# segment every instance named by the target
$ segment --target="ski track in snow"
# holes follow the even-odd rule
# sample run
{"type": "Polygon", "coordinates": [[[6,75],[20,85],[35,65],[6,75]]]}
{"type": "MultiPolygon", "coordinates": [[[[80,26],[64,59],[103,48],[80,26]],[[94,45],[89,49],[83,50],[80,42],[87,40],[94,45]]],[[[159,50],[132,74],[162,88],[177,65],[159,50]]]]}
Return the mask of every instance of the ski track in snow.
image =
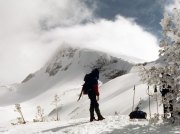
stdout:
{"type": "Polygon", "coordinates": [[[7,134],[179,134],[180,132],[180,127],[178,126],[173,126],[160,123],[155,125],[149,124],[147,120],[139,120],[130,121],[128,117],[129,116],[107,116],[105,120],[101,121],[99,121],[89,122],[89,119],[85,118],[72,120],[68,121],[48,122],[38,123],[29,123],[25,125],[10,126],[6,128],[0,128],[0,133],[7,134]]]}

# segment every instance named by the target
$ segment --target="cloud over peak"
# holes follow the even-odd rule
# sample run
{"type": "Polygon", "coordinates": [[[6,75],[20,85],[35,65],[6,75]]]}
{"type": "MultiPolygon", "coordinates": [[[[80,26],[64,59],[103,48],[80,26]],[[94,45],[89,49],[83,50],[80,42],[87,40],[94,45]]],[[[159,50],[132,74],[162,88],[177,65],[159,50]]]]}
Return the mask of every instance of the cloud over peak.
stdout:
{"type": "Polygon", "coordinates": [[[1,64],[0,69],[0,83],[9,83],[21,81],[28,74],[35,71],[45,64],[49,58],[61,44],[66,43],[72,45],[90,48],[109,52],[117,56],[121,53],[127,55],[139,58],[143,58],[149,61],[157,58],[157,41],[156,37],[146,31],[136,22],[132,20],[138,18],[132,17],[124,17],[120,15],[116,15],[115,19],[99,18],[95,12],[99,5],[89,6],[86,2],[86,0],[36,0],[32,1],[28,0],[0,0],[0,41],[0,53],[1,55],[0,60],[1,64]]]}
{"type": "Polygon", "coordinates": [[[61,43],[65,42],[69,44],[77,45],[81,45],[81,47],[87,47],[100,50],[106,51],[110,53],[114,53],[115,55],[122,54],[123,54],[150,61],[155,60],[158,56],[158,42],[155,36],[147,32],[141,27],[135,23],[132,19],[125,18],[121,16],[117,16],[115,21],[114,19],[114,21],[102,19],[98,20],[93,23],[89,23],[85,25],[78,25],[71,27],[58,28],[49,32],[48,32],[42,36],[42,40],[52,41],[52,43],[57,43],[57,42],[61,43]]]}

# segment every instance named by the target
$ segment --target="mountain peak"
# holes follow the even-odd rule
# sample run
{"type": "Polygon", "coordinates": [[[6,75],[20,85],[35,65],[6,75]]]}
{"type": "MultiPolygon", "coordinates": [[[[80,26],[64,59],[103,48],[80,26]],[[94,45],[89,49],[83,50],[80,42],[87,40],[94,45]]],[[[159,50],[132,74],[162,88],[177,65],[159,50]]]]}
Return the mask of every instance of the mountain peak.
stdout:
{"type": "Polygon", "coordinates": [[[57,51],[55,54],[49,61],[46,65],[45,68],[47,74],[48,72],[49,76],[54,76],[61,72],[69,71],[72,72],[77,71],[88,72],[95,68],[99,68],[100,69],[102,81],[106,81],[108,80],[127,73],[131,68],[133,64],[128,62],[125,60],[118,58],[112,56],[106,53],[94,50],[88,49],[79,48],[75,48],[68,46],[64,46],[57,50],[57,51]]]}

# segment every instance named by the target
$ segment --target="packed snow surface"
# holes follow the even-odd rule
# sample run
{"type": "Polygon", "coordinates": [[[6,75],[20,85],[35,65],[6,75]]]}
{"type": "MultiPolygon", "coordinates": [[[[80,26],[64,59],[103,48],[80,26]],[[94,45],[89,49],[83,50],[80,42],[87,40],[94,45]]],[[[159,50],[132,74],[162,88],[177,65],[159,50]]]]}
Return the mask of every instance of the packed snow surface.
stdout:
{"type": "Polygon", "coordinates": [[[160,121],[157,125],[151,124],[146,120],[131,120],[126,116],[107,116],[105,120],[101,121],[99,121],[89,122],[89,119],[85,118],[77,119],[66,121],[49,122],[37,123],[28,123],[24,125],[11,126],[1,127],[0,129],[0,133],[9,134],[176,134],[180,133],[180,127],[178,126],[172,126],[168,124],[165,124],[161,122],[160,121]]]}

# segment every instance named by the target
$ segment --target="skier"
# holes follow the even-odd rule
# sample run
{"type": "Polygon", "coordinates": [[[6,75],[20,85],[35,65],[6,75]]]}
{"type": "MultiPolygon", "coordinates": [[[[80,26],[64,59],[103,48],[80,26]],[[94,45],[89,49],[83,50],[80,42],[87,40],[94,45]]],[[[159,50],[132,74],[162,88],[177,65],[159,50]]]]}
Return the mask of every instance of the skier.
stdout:
{"type": "Polygon", "coordinates": [[[101,113],[99,109],[99,103],[98,105],[99,98],[98,83],[99,75],[99,71],[98,69],[94,69],[90,74],[86,74],[84,78],[85,84],[83,86],[80,96],[78,100],[80,100],[80,98],[82,94],[83,91],[85,93],[83,94],[88,94],[88,96],[90,100],[90,110],[89,108],[90,114],[90,122],[94,121],[96,120],[94,116],[94,111],[95,111],[98,117],[97,121],[98,120],[102,120],[105,119],[101,114],[101,113]]]}

